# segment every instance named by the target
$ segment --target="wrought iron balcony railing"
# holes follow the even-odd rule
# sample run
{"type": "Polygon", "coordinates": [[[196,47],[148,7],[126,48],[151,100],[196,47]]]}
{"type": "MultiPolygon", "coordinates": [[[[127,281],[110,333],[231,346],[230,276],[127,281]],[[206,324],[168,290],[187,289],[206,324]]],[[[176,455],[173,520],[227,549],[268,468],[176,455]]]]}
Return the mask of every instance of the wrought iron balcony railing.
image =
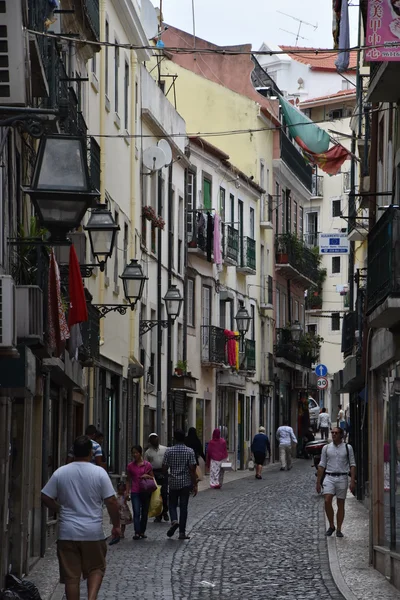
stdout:
{"type": "Polygon", "coordinates": [[[230,225],[225,225],[225,250],[224,254],[225,258],[237,263],[239,258],[239,231],[230,225]]]}
{"type": "Polygon", "coordinates": [[[82,361],[93,361],[99,359],[100,353],[100,312],[90,303],[87,304],[88,312],[88,321],[81,323],[81,332],[83,344],[79,350],[79,356],[82,361]]]}
{"type": "Polygon", "coordinates": [[[391,206],[384,213],[372,229],[368,235],[368,259],[367,282],[367,311],[370,312],[385,300],[388,296],[400,294],[400,263],[399,250],[400,228],[400,209],[395,207],[391,206]]]}
{"type": "Polygon", "coordinates": [[[312,177],[312,187],[311,192],[313,197],[323,197],[323,180],[324,182],[323,176],[318,176],[320,175],[313,174],[312,177]]]}
{"type": "Polygon", "coordinates": [[[240,260],[238,268],[246,272],[251,271],[256,271],[256,244],[255,240],[249,237],[244,236],[240,245],[240,260]]]}
{"type": "Polygon", "coordinates": [[[248,371],[256,371],[256,344],[255,340],[245,339],[244,365],[244,368],[248,371]]]}
{"type": "Polygon", "coordinates": [[[283,131],[281,129],[281,158],[287,165],[292,172],[306,188],[307,190],[311,191],[312,187],[312,169],[306,162],[302,155],[283,131]]]}
{"type": "Polygon", "coordinates": [[[305,336],[301,336],[299,340],[293,340],[290,330],[282,328],[276,330],[276,342],[274,350],[277,359],[282,358],[292,363],[300,365],[310,369],[313,363],[318,359],[318,353],[315,348],[308,347],[304,342],[306,338],[305,336]]]}
{"type": "Polygon", "coordinates": [[[226,361],[226,337],[223,328],[212,326],[201,326],[201,360],[203,364],[218,364],[223,365],[226,361]]]}
{"type": "Polygon", "coordinates": [[[282,234],[277,236],[275,241],[276,263],[277,266],[284,266],[289,270],[288,277],[295,278],[297,273],[302,278],[310,282],[316,283],[318,280],[318,258],[302,241],[292,234],[282,234]]]}

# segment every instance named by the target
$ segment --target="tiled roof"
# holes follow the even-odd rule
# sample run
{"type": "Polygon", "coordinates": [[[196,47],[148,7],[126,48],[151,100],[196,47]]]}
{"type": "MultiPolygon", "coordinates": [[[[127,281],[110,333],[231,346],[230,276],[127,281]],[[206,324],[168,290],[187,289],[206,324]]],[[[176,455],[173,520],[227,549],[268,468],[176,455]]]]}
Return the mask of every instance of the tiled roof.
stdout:
{"type": "Polygon", "coordinates": [[[348,90],[341,90],[336,93],[319,97],[311,98],[305,100],[300,102],[300,106],[305,106],[310,103],[318,103],[324,101],[335,100],[333,99],[339,98],[343,100],[347,99],[352,100],[356,97],[356,92],[355,88],[348,90]]]}
{"type": "MultiPolygon", "coordinates": [[[[294,60],[303,64],[310,65],[312,70],[332,71],[336,71],[335,62],[337,60],[338,52],[322,52],[315,48],[297,47],[280,45],[280,48],[294,60]],[[303,54],[302,51],[306,51],[303,54]]],[[[355,69],[357,65],[357,52],[353,50],[350,54],[350,59],[349,70],[355,69]]]]}

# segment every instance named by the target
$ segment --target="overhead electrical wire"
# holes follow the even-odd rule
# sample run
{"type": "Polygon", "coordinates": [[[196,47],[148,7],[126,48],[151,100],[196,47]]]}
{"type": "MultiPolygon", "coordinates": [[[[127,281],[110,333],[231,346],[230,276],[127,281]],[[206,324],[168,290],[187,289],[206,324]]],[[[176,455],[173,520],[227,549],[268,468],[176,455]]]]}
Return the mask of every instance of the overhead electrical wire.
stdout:
{"type": "MultiPolygon", "coordinates": [[[[278,126],[248,129],[233,130],[210,132],[170,133],[172,134],[157,135],[157,137],[166,139],[170,138],[191,137],[220,137],[230,135],[238,135],[251,134],[260,132],[280,130],[286,126],[283,125],[278,126]]],[[[136,138],[153,138],[155,134],[100,134],[90,133],[88,137],[125,139],[136,138]]],[[[309,123],[295,123],[291,126],[303,126],[326,123],[326,120],[316,120],[309,123]]],[[[377,109],[372,109],[369,113],[381,113],[390,110],[390,106],[377,109]]],[[[352,114],[352,117],[357,116],[362,116],[365,114],[360,112],[352,114]]]]}
{"type": "MultiPolygon", "coordinates": [[[[196,47],[170,47],[166,46],[159,48],[153,44],[142,45],[88,40],[87,38],[74,36],[74,42],[81,43],[101,47],[116,47],[128,50],[148,50],[179,54],[216,54],[230,56],[237,56],[242,55],[267,56],[291,54],[306,55],[308,54],[313,55],[318,59],[324,60],[327,56],[317,56],[320,54],[331,54],[336,55],[340,52],[360,52],[366,50],[382,48],[387,48],[386,44],[379,44],[368,46],[354,46],[338,50],[330,48],[302,48],[290,47],[290,50],[236,50],[231,47],[200,48],[196,47]]],[[[60,40],[71,41],[72,36],[47,32],[41,32],[34,30],[28,29],[27,32],[39,36],[52,38],[60,40]]],[[[347,70],[355,70],[355,67],[347,70]]]]}

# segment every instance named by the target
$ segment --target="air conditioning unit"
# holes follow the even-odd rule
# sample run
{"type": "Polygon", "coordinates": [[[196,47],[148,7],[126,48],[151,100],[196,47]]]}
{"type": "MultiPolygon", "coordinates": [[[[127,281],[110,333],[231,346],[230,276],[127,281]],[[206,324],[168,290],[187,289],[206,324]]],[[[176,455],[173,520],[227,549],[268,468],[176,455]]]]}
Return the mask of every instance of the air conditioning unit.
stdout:
{"type": "Polygon", "coordinates": [[[26,32],[24,28],[23,15],[23,2],[20,0],[6,0],[0,4],[4,5],[0,13],[0,105],[21,105],[23,106],[27,104],[27,71],[29,63],[26,32]]]}
{"type": "Polygon", "coordinates": [[[0,275],[0,352],[14,349],[17,343],[16,334],[16,317],[15,294],[15,286],[13,278],[8,275],[0,275]]]}
{"type": "Polygon", "coordinates": [[[16,286],[17,330],[17,335],[18,341],[23,341],[28,344],[43,344],[43,291],[37,286],[16,286]]]}

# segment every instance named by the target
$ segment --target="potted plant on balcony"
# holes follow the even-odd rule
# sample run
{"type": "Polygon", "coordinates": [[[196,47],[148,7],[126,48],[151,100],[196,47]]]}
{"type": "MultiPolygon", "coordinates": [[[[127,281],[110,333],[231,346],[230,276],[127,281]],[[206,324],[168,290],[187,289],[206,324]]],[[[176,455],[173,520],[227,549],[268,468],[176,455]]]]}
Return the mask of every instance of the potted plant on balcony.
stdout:
{"type": "Polygon", "coordinates": [[[143,206],[142,209],[142,217],[143,217],[147,220],[148,220],[152,223],[154,227],[159,228],[163,230],[165,225],[165,222],[162,217],[157,215],[153,207],[149,205],[147,206],[143,206]]]}
{"type": "Polygon", "coordinates": [[[175,367],[175,373],[176,375],[181,376],[185,375],[187,372],[187,361],[185,360],[178,360],[175,367]]]}
{"type": "Polygon", "coordinates": [[[318,359],[319,354],[321,346],[324,340],[321,336],[317,335],[313,335],[309,333],[304,333],[306,334],[302,335],[298,343],[300,353],[302,360],[310,365],[318,359]]]}

